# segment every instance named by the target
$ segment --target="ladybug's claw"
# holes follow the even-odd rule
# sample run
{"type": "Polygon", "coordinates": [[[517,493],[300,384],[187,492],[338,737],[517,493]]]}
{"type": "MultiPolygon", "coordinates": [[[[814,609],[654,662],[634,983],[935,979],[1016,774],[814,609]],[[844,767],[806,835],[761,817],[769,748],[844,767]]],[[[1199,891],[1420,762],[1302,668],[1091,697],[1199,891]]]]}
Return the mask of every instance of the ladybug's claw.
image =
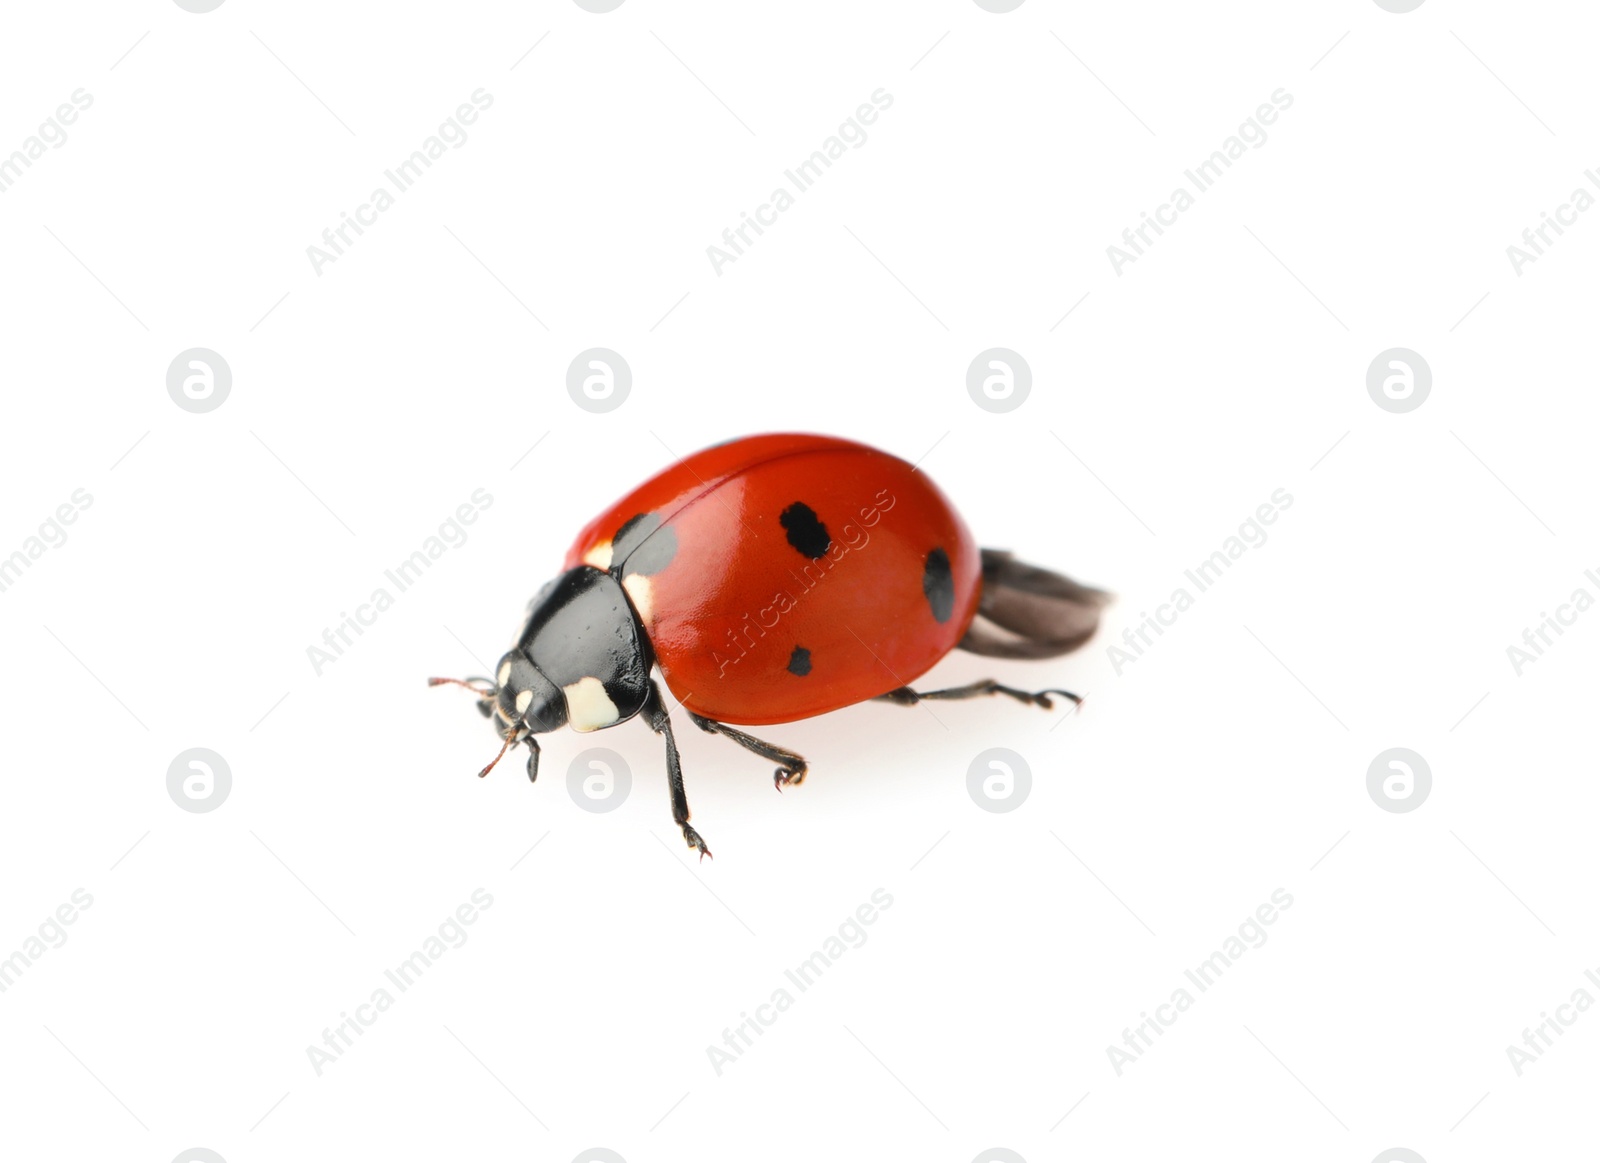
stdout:
{"type": "Polygon", "coordinates": [[[1071,701],[1075,710],[1084,701],[1083,697],[1068,691],[1056,689],[1048,689],[1032,694],[1035,704],[1047,710],[1053,709],[1054,705],[1049,695],[1059,695],[1071,701]]]}
{"type": "Polygon", "coordinates": [[[803,760],[791,766],[779,767],[774,773],[774,784],[776,789],[781,792],[785,786],[797,786],[803,783],[808,769],[803,760]]]}
{"type": "Polygon", "coordinates": [[[689,824],[683,824],[683,833],[687,844],[690,848],[698,850],[701,860],[712,855],[700,835],[689,824]]]}

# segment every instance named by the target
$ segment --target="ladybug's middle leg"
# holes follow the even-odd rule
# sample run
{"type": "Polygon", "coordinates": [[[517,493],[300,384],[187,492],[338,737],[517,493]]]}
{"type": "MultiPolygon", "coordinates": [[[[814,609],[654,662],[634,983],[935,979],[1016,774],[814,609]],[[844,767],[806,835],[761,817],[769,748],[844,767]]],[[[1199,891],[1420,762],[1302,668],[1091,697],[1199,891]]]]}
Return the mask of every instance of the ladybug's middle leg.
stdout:
{"type": "Polygon", "coordinates": [[[793,752],[776,746],[721,723],[690,712],[690,716],[697,726],[709,733],[718,734],[763,757],[781,765],[774,773],[774,786],[781,791],[784,786],[802,784],[808,769],[808,764],[804,758],[793,752]]]}
{"type": "Polygon", "coordinates": [[[682,774],[679,754],[672,731],[670,718],[656,684],[652,680],[649,693],[642,710],[647,722],[654,731],[664,737],[671,798],[674,822],[678,824],[688,845],[698,850],[702,858],[711,855],[703,840],[689,822],[690,816],[682,774]]]}
{"type": "Polygon", "coordinates": [[[1065,690],[1049,689],[1037,692],[1029,692],[1001,685],[991,678],[974,682],[965,686],[920,692],[908,687],[899,687],[875,698],[910,707],[923,700],[947,700],[973,698],[996,694],[1003,694],[1024,703],[1051,710],[1053,704],[1049,696],[1058,694],[1078,706],[1083,700],[1081,696],[1065,690]]]}

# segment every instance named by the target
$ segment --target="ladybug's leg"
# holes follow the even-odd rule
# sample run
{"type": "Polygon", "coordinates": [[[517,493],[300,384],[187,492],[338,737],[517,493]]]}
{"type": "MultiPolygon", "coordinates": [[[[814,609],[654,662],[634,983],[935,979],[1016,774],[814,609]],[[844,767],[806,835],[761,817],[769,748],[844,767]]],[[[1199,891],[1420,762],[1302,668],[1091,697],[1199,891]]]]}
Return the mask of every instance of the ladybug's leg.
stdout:
{"type": "Polygon", "coordinates": [[[774,786],[781,791],[785,785],[797,785],[803,782],[809,767],[804,758],[793,752],[776,746],[726,725],[690,712],[690,716],[697,726],[709,733],[721,735],[758,755],[780,764],[774,775],[774,786]]]}
{"type": "Polygon", "coordinates": [[[1053,704],[1049,696],[1058,694],[1078,706],[1083,700],[1081,696],[1065,690],[1049,689],[1037,692],[1029,692],[1001,685],[990,678],[959,687],[920,692],[907,687],[899,687],[875,698],[910,707],[923,700],[954,700],[1002,694],[1028,704],[1051,710],[1053,704]]]}
{"type": "Polygon", "coordinates": [[[702,839],[689,823],[690,813],[686,797],[679,756],[671,726],[670,718],[656,684],[652,681],[647,699],[642,710],[647,722],[654,731],[664,737],[671,798],[674,821],[678,824],[689,847],[697,849],[703,858],[711,854],[702,839]]]}

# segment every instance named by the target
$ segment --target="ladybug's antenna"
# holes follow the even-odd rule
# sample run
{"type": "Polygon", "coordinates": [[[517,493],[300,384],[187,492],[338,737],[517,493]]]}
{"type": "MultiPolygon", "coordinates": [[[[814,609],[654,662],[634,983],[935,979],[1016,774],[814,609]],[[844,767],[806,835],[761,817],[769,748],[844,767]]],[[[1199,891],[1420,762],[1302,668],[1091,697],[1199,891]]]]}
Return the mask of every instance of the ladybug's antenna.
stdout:
{"type": "MultiPolygon", "coordinates": [[[[490,700],[494,698],[499,688],[488,678],[474,677],[465,680],[441,677],[429,677],[428,682],[429,688],[447,684],[462,686],[479,696],[479,710],[487,717],[491,714],[490,700]]],[[[502,747],[493,760],[477,774],[481,778],[486,777],[510,748],[523,741],[527,733],[521,729],[511,728],[506,731],[502,747]]]]}
{"type": "Polygon", "coordinates": [[[492,769],[512,746],[521,741],[521,734],[513,730],[506,733],[502,747],[493,760],[478,773],[479,779],[487,776],[492,769]]]}
{"type": "Polygon", "coordinates": [[[486,678],[474,678],[466,680],[440,677],[429,677],[428,682],[429,687],[447,684],[459,685],[471,690],[482,698],[490,697],[496,693],[496,687],[486,678]]]}

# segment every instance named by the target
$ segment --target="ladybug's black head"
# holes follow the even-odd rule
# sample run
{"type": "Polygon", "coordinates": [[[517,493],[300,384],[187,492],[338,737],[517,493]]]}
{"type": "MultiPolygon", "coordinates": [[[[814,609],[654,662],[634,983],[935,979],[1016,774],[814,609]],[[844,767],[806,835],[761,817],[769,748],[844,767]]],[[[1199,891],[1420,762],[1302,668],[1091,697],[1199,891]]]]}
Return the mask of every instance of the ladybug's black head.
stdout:
{"type": "Polygon", "coordinates": [[[567,711],[563,693],[535,667],[521,647],[509,651],[499,662],[493,691],[491,712],[496,730],[504,737],[508,732],[540,733],[557,729],[567,722],[567,711]]]}
{"type": "Polygon", "coordinates": [[[569,571],[545,586],[534,600],[516,645],[500,659],[493,682],[474,680],[465,683],[480,696],[479,707],[492,721],[506,748],[525,741],[536,751],[533,736],[567,725],[582,733],[608,727],[632,718],[643,708],[651,690],[650,672],[654,659],[650,644],[619,581],[609,573],[584,564],[569,571]]]}

